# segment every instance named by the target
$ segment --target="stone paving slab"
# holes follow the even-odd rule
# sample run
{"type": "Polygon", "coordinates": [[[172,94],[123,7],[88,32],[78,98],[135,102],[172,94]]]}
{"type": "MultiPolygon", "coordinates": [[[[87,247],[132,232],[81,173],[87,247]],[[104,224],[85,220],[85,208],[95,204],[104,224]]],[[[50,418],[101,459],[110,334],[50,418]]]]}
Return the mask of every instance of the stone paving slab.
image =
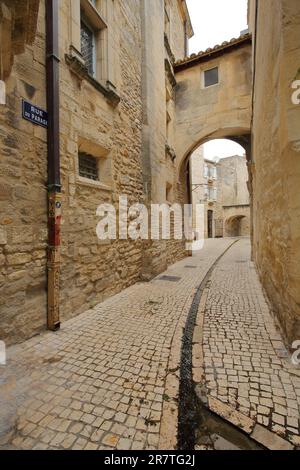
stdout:
{"type": "Polygon", "coordinates": [[[194,370],[194,380],[205,385],[211,410],[248,432],[256,439],[263,436],[260,442],[271,449],[275,447],[289,449],[300,445],[300,384],[299,369],[295,368],[289,360],[288,353],[273,320],[254,266],[250,259],[250,241],[241,240],[227,252],[214,269],[210,280],[205,307],[199,313],[197,323],[202,325],[199,341],[194,345],[193,354],[195,360],[203,358],[194,370]]]}
{"type": "Polygon", "coordinates": [[[5,449],[134,449],[153,449],[176,446],[178,375],[182,330],[197,287],[215,261],[234,241],[226,240],[208,240],[203,250],[191,260],[183,260],[168,269],[165,275],[181,278],[173,282],[157,278],[151,282],[138,284],[107,300],[93,309],[63,324],[61,330],[56,333],[47,332],[8,350],[8,365],[0,370],[0,448],[5,449]],[[186,268],[191,263],[195,268],[186,268]]]}

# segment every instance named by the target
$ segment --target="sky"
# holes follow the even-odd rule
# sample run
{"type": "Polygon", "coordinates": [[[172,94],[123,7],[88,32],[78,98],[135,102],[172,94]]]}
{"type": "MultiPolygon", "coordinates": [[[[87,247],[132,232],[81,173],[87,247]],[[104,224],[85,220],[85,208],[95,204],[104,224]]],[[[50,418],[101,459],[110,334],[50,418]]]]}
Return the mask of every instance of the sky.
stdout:
{"type": "MultiPolygon", "coordinates": [[[[190,41],[190,54],[200,52],[223,42],[239,36],[241,31],[247,29],[247,0],[187,0],[195,35],[190,41]]],[[[243,155],[245,150],[239,145],[227,140],[219,140],[217,141],[212,141],[204,145],[204,152],[205,158],[224,157],[238,154],[243,155]]]]}

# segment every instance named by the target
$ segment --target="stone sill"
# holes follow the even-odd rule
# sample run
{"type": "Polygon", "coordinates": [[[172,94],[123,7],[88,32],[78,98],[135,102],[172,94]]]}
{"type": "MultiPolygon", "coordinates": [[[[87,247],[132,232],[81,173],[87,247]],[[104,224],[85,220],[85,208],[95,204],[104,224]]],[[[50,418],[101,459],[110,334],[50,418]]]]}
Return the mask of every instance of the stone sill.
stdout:
{"type": "Polygon", "coordinates": [[[71,70],[77,77],[81,81],[84,79],[90,83],[95,89],[104,95],[110,105],[111,104],[115,108],[120,102],[120,97],[117,93],[113,85],[109,81],[108,80],[105,87],[93,77],[89,74],[88,70],[82,61],[78,56],[73,54],[66,54],[65,59],[67,64],[71,70]]]}
{"type": "Polygon", "coordinates": [[[105,191],[111,192],[112,190],[113,189],[109,186],[104,184],[99,181],[90,180],[90,179],[79,176],[76,177],[76,182],[77,184],[105,191]]]}

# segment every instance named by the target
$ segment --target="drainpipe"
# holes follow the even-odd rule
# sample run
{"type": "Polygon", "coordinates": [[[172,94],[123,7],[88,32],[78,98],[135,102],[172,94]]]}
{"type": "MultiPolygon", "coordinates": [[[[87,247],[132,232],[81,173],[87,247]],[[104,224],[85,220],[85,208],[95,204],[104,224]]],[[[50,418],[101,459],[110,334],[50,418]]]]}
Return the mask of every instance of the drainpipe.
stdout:
{"type": "Polygon", "coordinates": [[[61,234],[61,208],[62,204],[61,193],[60,164],[59,120],[59,45],[58,22],[59,0],[46,0],[45,4],[46,10],[46,70],[47,92],[48,128],[47,140],[48,156],[48,262],[47,266],[48,280],[48,299],[47,322],[48,329],[55,331],[60,328],[60,301],[59,297],[60,291],[60,256],[61,234]]]}

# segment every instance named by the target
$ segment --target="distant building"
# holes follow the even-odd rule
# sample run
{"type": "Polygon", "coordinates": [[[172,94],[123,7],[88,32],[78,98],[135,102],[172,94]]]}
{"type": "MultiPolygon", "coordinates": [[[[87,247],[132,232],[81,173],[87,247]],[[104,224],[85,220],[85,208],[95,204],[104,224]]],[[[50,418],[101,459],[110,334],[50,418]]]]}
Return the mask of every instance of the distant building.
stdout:
{"type": "Polygon", "coordinates": [[[195,204],[203,203],[205,207],[204,233],[206,238],[238,237],[250,235],[250,211],[249,194],[247,185],[248,175],[245,156],[234,156],[222,159],[217,158],[213,161],[204,158],[203,147],[201,147],[194,152],[191,158],[192,176],[191,180],[192,199],[195,209],[195,204]]]}

